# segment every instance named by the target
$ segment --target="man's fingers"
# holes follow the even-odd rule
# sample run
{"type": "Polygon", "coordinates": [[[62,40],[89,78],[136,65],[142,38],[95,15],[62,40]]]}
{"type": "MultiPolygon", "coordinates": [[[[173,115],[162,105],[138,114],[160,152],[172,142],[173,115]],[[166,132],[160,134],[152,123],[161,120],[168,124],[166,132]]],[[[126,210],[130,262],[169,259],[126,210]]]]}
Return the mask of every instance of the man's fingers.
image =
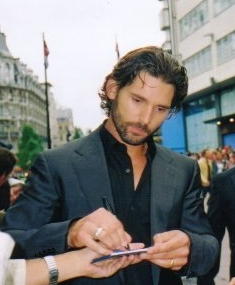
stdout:
{"type": "Polygon", "coordinates": [[[95,248],[100,248],[100,244],[94,247],[95,243],[92,241],[101,241],[104,247],[114,250],[119,248],[126,247],[131,240],[131,238],[128,233],[126,233],[121,222],[116,218],[116,216],[102,208],[100,208],[93,212],[87,216],[75,222],[70,226],[68,234],[68,246],[73,248],[77,248],[85,246],[93,245],[92,249],[95,250],[95,248]]]}
{"type": "Polygon", "coordinates": [[[160,247],[156,247],[156,251],[155,248],[149,248],[148,252],[146,252],[150,255],[154,256],[154,258],[166,258],[183,257],[188,256],[190,251],[189,248],[190,247],[185,246],[173,249],[170,249],[166,246],[158,246],[160,247]]]}
{"type": "Polygon", "coordinates": [[[179,230],[172,230],[165,232],[156,234],[153,238],[154,242],[159,243],[164,243],[169,241],[173,239],[177,239],[182,242],[186,242],[187,238],[187,235],[183,232],[179,230]]]}
{"type": "Polygon", "coordinates": [[[160,234],[156,234],[154,237],[154,246],[153,246],[149,249],[149,253],[160,253],[169,252],[185,246],[189,248],[190,244],[190,240],[188,236],[184,232],[176,230],[172,231],[166,232],[160,234]]]}
{"type": "Polygon", "coordinates": [[[144,248],[145,244],[144,246],[144,243],[130,243],[129,246],[130,251],[131,250],[140,249],[144,248]]]}
{"type": "Polygon", "coordinates": [[[96,241],[93,239],[89,237],[91,236],[87,236],[86,241],[86,246],[96,252],[102,255],[107,255],[112,253],[112,250],[106,247],[106,245],[105,245],[101,242],[96,241]]]}
{"type": "Polygon", "coordinates": [[[179,270],[187,263],[187,259],[185,258],[177,258],[173,259],[151,259],[150,261],[159,266],[168,269],[175,270],[179,270]]]}

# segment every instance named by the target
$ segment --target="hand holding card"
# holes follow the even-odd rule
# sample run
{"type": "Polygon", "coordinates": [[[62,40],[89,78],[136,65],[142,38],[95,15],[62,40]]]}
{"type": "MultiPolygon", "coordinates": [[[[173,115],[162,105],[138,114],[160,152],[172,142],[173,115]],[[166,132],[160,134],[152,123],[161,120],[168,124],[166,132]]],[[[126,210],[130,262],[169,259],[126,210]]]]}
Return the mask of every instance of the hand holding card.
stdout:
{"type": "Polygon", "coordinates": [[[113,252],[113,253],[109,255],[103,256],[93,259],[91,263],[95,263],[99,262],[113,258],[117,258],[118,257],[131,255],[135,254],[134,255],[142,253],[147,252],[148,248],[140,248],[142,249],[125,250],[117,250],[113,252]]]}

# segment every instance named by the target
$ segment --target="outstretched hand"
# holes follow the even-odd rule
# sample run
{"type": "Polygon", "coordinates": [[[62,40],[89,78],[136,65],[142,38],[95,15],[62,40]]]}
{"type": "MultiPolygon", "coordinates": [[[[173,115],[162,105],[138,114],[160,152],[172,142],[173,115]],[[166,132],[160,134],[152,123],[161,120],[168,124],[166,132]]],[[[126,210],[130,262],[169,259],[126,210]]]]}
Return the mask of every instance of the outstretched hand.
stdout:
{"type": "MultiPolygon", "coordinates": [[[[82,264],[79,263],[79,270],[83,270],[82,276],[84,276],[94,278],[108,277],[112,275],[117,272],[117,271],[130,265],[133,264],[137,263],[141,261],[140,255],[133,255],[118,257],[107,260],[106,260],[92,264],[91,261],[95,258],[99,257],[101,256],[88,248],[86,248],[81,250],[75,251],[71,254],[75,254],[77,255],[77,259],[82,261],[82,264]]],[[[134,243],[130,244],[130,249],[136,249],[143,248],[144,244],[140,243],[134,243]]]]}
{"type": "Polygon", "coordinates": [[[154,239],[154,245],[145,253],[141,254],[141,257],[161,267],[166,268],[173,270],[179,270],[188,263],[188,260],[190,252],[190,240],[187,234],[179,230],[173,230],[154,235],[153,241],[154,239]]]}

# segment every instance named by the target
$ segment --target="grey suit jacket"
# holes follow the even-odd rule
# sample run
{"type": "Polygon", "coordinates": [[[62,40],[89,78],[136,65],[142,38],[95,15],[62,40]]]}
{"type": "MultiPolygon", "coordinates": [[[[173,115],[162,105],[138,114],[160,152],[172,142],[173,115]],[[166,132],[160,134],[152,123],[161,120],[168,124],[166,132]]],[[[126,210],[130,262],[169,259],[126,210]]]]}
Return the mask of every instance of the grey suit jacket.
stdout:
{"type": "MultiPolygon", "coordinates": [[[[8,211],[2,228],[11,234],[23,250],[26,257],[32,257],[66,252],[66,236],[70,222],[75,218],[82,217],[102,206],[102,197],[106,196],[113,205],[113,200],[110,182],[103,147],[99,134],[99,129],[79,141],[71,142],[60,148],[48,151],[40,155],[32,168],[32,174],[28,183],[28,188],[16,203],[8,211]]],[[[152,236],[156,233],[174,229],[181,229],[189,234],[192,242],[190,260],[187,270],[187,276],[203,275],[212,267],[218,251],[218,244],[212,233],[203,210],[200,194],[200,180],[197,163],[190,159],[172,152],[158,145],[157,152],[152,164],[151,185],[151,232],[152,236]]],[[[92,280],[88,278],[83,278],[72,281],[68,284],[110,284],[115,285],[121,284],[117,273],[114,277],[98,280],[92,280]]],[[[160,267],[153,265],[154,284],[158,284],[160,267]]]]}

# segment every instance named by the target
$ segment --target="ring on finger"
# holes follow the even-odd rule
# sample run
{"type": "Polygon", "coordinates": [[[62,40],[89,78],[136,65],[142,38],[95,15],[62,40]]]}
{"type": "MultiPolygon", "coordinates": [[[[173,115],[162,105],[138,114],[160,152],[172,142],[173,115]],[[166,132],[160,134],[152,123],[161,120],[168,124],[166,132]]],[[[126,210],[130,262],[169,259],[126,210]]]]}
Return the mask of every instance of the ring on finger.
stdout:
{"type": "Polygon", "coordinates": [[[95,239],[99,239],[98,238],[104,229],[102,227],[98,227],[96,230],[94,235],[95,239]]]}

